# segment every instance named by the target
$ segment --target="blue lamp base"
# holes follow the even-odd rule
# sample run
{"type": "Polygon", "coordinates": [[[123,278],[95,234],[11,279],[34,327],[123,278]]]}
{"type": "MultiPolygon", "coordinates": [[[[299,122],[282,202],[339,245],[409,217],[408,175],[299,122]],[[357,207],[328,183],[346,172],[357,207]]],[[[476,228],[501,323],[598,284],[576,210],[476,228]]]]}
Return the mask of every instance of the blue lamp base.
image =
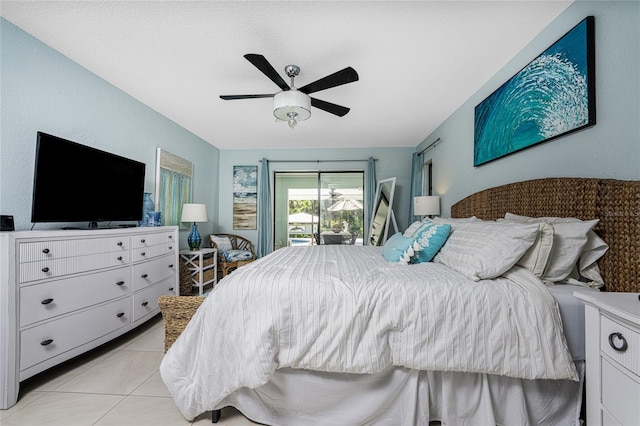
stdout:
{"type": "Polygon", "coordinates": [[[199,250],[201,243],[202,240],[200,235],[197,229],[197,224],[194,222],[190,233],[187,240],[190,250],[195,251],[195,250],[199,250]]]}

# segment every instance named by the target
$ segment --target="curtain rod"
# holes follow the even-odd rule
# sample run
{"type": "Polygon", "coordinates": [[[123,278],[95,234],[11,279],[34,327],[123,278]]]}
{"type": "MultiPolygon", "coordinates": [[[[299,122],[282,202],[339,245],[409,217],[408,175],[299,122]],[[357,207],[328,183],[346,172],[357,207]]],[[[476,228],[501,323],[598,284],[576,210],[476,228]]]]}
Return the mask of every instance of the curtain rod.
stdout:
{"type": "Polygon", "coordinates": [[[441,141],[441,138],[437,138],[435,141],[430,144],[425,148],[418,153],[418,155],[422,155],[424,152],[433,147],[439,142],[441,141]]]}
{"type": "MultiPolygon", "coordinates": [[[[314,163],[331,162],[366,162],[369,160],[367,159],[363,160],[357,159],[347,159],[325,160],[268,160],[270,159],[266,160],[269,162],[292,163],[299,163],[310,162],[314,163]]],[[[377,161],[375,158],[372,160],[377,161]]],[[[263,160],[259,160],[260,163],[263,160]]]]}

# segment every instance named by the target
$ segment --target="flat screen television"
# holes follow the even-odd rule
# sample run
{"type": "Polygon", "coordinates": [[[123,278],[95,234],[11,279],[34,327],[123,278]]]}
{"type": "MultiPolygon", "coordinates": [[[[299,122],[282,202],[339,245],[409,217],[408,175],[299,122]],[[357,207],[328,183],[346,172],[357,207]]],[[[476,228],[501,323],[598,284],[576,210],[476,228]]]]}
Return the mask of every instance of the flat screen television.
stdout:
{"type": "Polygon", "coordinates": [[[99,221],[137,221],[142,219],[145,171],[146,164],[38,131],[36,148],[31,221],[35,223],[42,222],[88,222],[88,228],[96,228],[99,221]]]}

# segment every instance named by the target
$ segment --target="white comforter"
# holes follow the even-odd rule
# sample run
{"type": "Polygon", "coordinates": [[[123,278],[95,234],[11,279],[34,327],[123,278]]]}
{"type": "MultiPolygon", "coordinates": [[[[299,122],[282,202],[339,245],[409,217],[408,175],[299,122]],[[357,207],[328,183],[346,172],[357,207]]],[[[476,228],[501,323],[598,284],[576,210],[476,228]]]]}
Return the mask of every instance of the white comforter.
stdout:
{"type": "Polygon", "coordinates": [[[385,263],[377,247],[328,245],[284,248],[237,270],[219,283],[195,314],[182,334],[165,355],[160,368],[161,375],[184,416],[189,419],[214,408],[229,394],[242,387],[254,388],[267,383],[275,370],[286,367],[334,372],[369,373],[379,372],[392,365],[424,370],[479,372],[529,379],[579,379],[563,334],[559,311],[554,299],[541,282],[519,267],[497,279],[474,282],[440,264],[433,263],[405,266],[385,263]]]}

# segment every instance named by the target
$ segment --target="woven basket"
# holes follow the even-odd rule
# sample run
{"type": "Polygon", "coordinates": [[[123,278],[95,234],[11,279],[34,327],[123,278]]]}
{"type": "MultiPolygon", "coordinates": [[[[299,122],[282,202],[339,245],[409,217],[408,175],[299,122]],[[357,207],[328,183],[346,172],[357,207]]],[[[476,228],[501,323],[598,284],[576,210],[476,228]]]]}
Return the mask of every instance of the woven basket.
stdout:
{"type": "Polygon", "coordinates": [[[162,296],[157,300],[162,314],[165,330],[165,341],[164,347],[165,353],[175,341],[185,328],[187,324],[195,312],[205,299],[205,296],[162,296]]]}

